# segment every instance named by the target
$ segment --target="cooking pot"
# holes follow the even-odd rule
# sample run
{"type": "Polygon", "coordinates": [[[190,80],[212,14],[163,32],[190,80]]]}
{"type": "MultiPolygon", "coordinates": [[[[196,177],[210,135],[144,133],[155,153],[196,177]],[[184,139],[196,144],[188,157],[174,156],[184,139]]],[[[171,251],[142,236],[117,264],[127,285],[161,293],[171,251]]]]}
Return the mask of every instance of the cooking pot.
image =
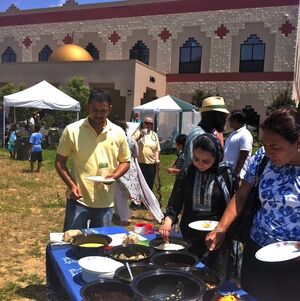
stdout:
{"type": "MultiPolygon", "coordinates": [[[[182,238],[180,237],[169,237],[170,248],[171,247],[175,245],[178,245],[179,247],[178,249],[168,250],[171,251],[187,251],[190,244],[182,238]]],[[[159,236],[149,242],[149,246],[153,248],[154,250],[160,252],[167,251],[169,251],[158,247],[161,247],[164,243],[167,249],[168,245],[169,244],[166,244],[163,238],[159,236]]]]}
{"type": "Polygon", "coordinates": [[[125,246],[121,245],[113,247],[112,249],[107,252],[107,255],[111,258],[115,260],[119,261],[123,263],[130,262],[128,263],[139,262],[148,262],[150,257],[153,255],[153,249],[147,246],[135,244],[129,244],[125,246]]]}
{"type": "Polygon", "coordinates": [[[217,276],[216,272],[208,268],[204,268],[202,269],[192,269],[190,272],[195,276],[200,279],[205,283],[206,289],[206,290],[203,296],[203,301],[216,301],[218,296],[218,287],[220,286],[221,282],[220,278],[217,276]]]}
{"type": "Polygon", "coordinates": [[[131,288],[128,284],[115,280],[111,280],[101,279],[95,282],[91,282],[83,286],[80,290],[80,294],[83,301],[97,301],[101,300],[117,301],[130,301],[134,300],[134,294],[131,288]]]}
{"type": "Polygon", "coordinates": [[[105,255],[104,252],[104,248],[109,245],[112,241],[111,237],[101,234],[90,234],[88,235],[81,235],[74,237],[71,243],[72,249],[72,251],[77,258],[80,258],[88,256],[101,256],[105,255]],[[99,244],[99,246],[95,245],[99,244]]]}
{"type": "Polygon", "coordinates": [[[134,278],[131,284],[132,289],[136,297],[136,301],[160,301],[164,300],[177,301],[202,301],[202,297],[205,291],[205,285],[202,280],[189,273],[186,273],[182,271],[178,271],[161,269],[161,270],[152,271],[143,273],[134,278]]]}
{"type": "Polygon", "coordinates": [[[150,260],[151,263],[161,268],[175,269],[181,269],[188,270],[196,266],[196,265],[199,261],[198,257],[195,255],[191,253],[182,251],[167,251],[163,252],[159,252],[153,255],[150,260]]]}
{"type": "MultiPolygon", "coordinates": [[[[157,268],[157,267],[153,265],[142,263],[132,263],[130,264],[129,264],[133,277],[135,277],[142,273],[150,271],[158,269],[157,268]]],[[[115,271],[114,277],[118,279],[119,280],[127,282],[131,282],[131,279],[128,270],[126,266],[122,266],[115,271]]]]}

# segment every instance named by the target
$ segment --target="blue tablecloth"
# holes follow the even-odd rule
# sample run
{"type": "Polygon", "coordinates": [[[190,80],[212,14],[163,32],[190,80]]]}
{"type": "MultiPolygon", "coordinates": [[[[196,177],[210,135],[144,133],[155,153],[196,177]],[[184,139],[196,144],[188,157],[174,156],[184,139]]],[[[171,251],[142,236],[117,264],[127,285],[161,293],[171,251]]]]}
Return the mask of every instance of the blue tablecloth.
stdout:
{"type": "MultiPolygon", "coordinates": [[[[48,245],[46,251],[47,282],[51,282],[52,289],[59,290],[61,294],[66,295],[60,299],[64,300],[81,301],[80,292],[81,287],[85,284],[81,277],[81,269],[78,264],[78,260],[75,258],[69,245],[54,246],[48,245]]],[[[220,292],[223,293],[234,292],[243,297],[243,300],[255,301],[256,299],[247,294],[246,292],[236,287],[228,281],[225,281],[220,288],[220,292]]],[[[113,226],[115,227],[107,227],[92,229],[91,232],[109,235],[128,232],[122,227],[113,226]]],[[[145,236],[150,240],[154,238],[154,235],[145,236]]],[[[199,263],[196,267],[203,268],[203,264],[199,263]]]]}

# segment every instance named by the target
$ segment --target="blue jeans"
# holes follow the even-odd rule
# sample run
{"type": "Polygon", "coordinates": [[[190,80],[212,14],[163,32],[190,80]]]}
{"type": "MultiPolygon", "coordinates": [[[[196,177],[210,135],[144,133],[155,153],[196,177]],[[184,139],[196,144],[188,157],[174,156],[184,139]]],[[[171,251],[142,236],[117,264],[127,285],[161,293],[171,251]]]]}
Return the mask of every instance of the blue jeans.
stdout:
{"type": "Polygon", "coordinates": [[[72,229],[87,229],[87,222],[90,218],[91,221],[90,226],[92,228],[108,226],[112,225],[113,208],[107,207],[109,208],[90,208],[83,205],[71,199],[68,199],[66,205],[64,228],[63,232],[72,229]]]}

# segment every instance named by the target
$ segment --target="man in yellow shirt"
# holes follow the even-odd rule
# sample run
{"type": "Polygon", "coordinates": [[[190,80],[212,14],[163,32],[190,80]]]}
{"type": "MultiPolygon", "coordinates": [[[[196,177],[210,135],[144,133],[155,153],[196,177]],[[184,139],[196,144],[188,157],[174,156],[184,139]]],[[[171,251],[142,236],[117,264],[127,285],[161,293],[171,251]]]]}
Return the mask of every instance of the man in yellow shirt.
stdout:
{"type": "Polygon", "coordinates": [[[111,110],[111,95],[106,90],[95,90],[91,92],[88,102],[88,117],[68,125],[63,132],[59,142],[55,163],[56,170],[67,186],[67,199],[64,230],[86,228],[88,219],[91,221],[90,227],[99,227],[111,225],[114,203],[113,186],[89,180],[88,176],[102,176],[108,178],[117,179],[127,172],[129,168],[130,152],[124,131],[118,126],[109,121],[107,118],[111,110]],[[72,163],[72,168],[70,173],[67,167],[67,161],[70,156],[72,163]]]}

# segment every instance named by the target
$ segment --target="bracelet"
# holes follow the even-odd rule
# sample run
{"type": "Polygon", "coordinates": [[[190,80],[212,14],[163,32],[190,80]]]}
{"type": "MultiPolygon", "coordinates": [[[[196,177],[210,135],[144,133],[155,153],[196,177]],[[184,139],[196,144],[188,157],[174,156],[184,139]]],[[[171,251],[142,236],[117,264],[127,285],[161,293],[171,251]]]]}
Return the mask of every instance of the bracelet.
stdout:
{"type": "Polygon", "coordinates": [[[222,228],[217,226],[214,230],[217,232],[225,233],[225,230],[222,228]]]}

